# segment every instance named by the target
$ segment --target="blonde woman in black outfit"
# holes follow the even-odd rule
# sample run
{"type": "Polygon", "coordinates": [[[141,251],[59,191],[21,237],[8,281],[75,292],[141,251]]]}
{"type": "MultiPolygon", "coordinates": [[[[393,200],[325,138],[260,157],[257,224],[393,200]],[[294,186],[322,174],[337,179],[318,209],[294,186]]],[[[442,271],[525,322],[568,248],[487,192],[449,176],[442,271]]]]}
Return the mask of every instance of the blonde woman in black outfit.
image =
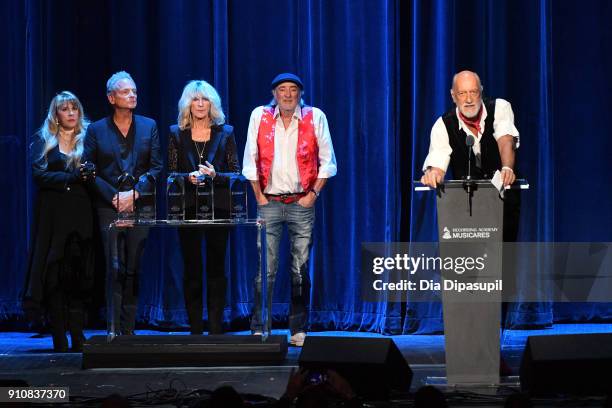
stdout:
{"type": "MultiPolygon", "coordinates": [[[[206,175],[213,178],[215,189],[215,199],[220,198],[228,188],[230,176],[240,174],[233,127],[225,123],[225,118],[217,91],[204,80],[190,81],[184,88],[178,104],[178,123],[170,127],[170,134],[168,159],[169,173],[181,173],[185,176],[186,208],[186,219],[195,219],[195,191],[199,176],[206,175]]],[[[208,228],[179,228],[178,232],[184,264],[184,292],[187,315],[192,334],[202,334],[203,330],[202,242],[205,237],[206,245],[207,304],[209,328],[209,334],[223,334],[223,314],[225,305],[227,281],[224,269],[228,235],[228,229],[223,227],[210,227],[208,228]]],[[[228,214],[220,214],[221,208],[215,206],[215,218],[227,218],[228,214]]]]}
{"type": "Polygon", "coordinates": [[[83,141],[88,123],[85,119],[81,103],[74,94],[64,91],[52,98],[47,116],[39,131],[35,134],[30,150],[33,177],[38,189],[28,271],[24,296],[24,308],[28,311],[47,311],[52,333],[54,351],[65,352],[69,348],[65,330],[70,330],[73,351],[82,351],[85,303],[90,298],[93,280],[92,219],[91,203],[85,185],[96,176],[92,167],[81,162],[83,151],[83,141]]]}

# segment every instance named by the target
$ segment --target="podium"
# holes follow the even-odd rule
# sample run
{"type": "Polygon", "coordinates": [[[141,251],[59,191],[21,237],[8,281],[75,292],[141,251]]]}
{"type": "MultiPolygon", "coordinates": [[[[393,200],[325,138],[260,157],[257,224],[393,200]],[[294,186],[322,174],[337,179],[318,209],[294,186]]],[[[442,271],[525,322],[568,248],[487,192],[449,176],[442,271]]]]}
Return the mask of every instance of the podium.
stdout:
{"type": "MultiPolygon", "coordinates": [[[[441,185],[435,190],[425,186],[416,186],[414,191],[437,191],[437,205],[440,258],[471,255],[486,257],[486,267],[476,276],[453,275],[455,279],[475,282],[485,279],[490,282],[502,282],[503,215],[504,211],[504,204],[499,192],[489,180],[472,180],[468,186],[463,180],[450,180],[441,185]]],[[[487,293],[471,290],[460,292],[442,290],[443,316],[445,338],[446,370],[447,384],[456,386],[469,385],[498,385],[500,381],[499,371],[500,367],[501,291],[487,293]]],[[[522,180],[513,184],[512,189],[528,189],[528,184],[522,180]]]]}

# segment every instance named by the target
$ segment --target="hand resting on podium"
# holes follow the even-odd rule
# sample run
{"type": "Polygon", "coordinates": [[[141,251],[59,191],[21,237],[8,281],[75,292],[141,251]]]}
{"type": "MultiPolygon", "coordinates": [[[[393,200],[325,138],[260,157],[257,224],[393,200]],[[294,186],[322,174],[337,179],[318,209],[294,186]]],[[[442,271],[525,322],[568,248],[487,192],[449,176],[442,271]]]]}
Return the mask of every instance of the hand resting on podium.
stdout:
{"type": "Polygon", "coordinates": [[[435,167],[428,167],[427,169],[421,178],[421,183],[435,189],[438,185],[442,183],[444,178],[445,173],[442,169],[435,167]]]}

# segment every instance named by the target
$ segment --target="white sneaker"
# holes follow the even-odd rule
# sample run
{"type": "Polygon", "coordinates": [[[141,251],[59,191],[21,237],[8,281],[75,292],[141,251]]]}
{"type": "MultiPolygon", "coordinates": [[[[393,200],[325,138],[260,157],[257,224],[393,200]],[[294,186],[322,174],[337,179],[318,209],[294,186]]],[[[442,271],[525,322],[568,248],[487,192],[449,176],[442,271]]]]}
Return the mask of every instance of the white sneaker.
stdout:
{"type": "Polygon", "coordinates": [[[301,347],[303,346],[306,335],[306,333],[302,332],[298,332],[290,337],[290,344],[294,346],[301,347]]]}
{"type": "Polygon", "coordinates": [[[257,336],[262,336],[263,334],[263,332],[261,331],[254,331],[252,334],[252,335],[257,336]]]}

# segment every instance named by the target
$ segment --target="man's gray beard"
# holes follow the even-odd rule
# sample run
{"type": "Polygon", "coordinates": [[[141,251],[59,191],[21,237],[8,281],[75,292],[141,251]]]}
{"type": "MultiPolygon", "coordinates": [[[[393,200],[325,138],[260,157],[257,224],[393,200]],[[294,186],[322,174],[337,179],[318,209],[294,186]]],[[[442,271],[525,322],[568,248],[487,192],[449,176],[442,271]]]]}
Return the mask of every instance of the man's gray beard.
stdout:
{"type": "Polygon", "coordinates": [[[471,119],[477,116],[480,111],[481,107],[482,107],[482,103],[481,102],[473,115],[469,115],[463,112],[461,112],[466,118],[471,119]]]}

